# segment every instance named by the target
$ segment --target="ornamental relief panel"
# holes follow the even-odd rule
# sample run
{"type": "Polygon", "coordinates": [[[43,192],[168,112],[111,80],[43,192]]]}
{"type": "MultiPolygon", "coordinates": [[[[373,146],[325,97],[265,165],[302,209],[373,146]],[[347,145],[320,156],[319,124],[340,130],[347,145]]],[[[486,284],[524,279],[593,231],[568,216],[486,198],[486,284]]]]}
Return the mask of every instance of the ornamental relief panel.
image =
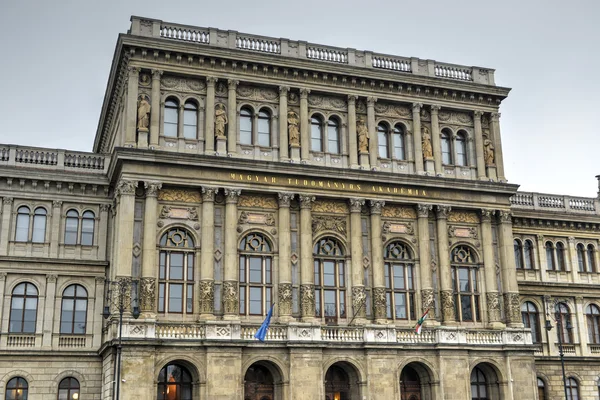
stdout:
{"type": "Polygon", "coordinates": [[[161,90],[173,91],[189,93],[206,93],[206,83],[202,80],[188,78],[184,78],[166,75],[161,78],[161,90]]]}
{"type": "Polygon", "coordinates": [[[312,221],[312,230],[313,236],[323,231],[332,231],[346,236],[347,232],[347,224],[346,217],[328,216],[313,216],[312,221]]]}
{"type": "Polygon", "coordinates": [[[385,205],[382,210],[382,217],[394,218],[409,219],[416,219],[417,217],[415,209],[411,207],[405,206],[385,205]]]}
{"type": "Polygon", "coordinates": [[[412,223],[393,223],[389,221],[385,221],[382,226],[382,234],[399,234],[414,235],[414,227],[412,223]]]}
{"type": "Polygon", "coordinates": [[[478,214],[474,212],[464,211],[451,211],[448,217],[448,222],[454,222],[472,224],[479,224],[480,220],[478,214]]]}
{"type": "Polygon", "coordinates": [[[310,94],[307,99],[309,106],[324,109],[343,111],[347,111],[347,103],[345,99],[340,97],[328,96],[314,94],[310,94]]]}
{"type": "Polygon", "coordinates": [[[478,229],[474,227],[466,227],[454,226],[452,225],[448,227],[448,236],[451,237],[461,238],[474,239],[478,239],[478,229]]]}
{"type": "Polygon", "coordinates": [[[248,224],[254,224],[270,226],[274,226],[276,221],[273,213],[255,213],[244,211],[242,211],[239,216],[238,223],[239,225],[248,224]]]}
{"type": "Polygon", "coordinates": [[[447,111],[443,110],[439,112],[438,118],[440,122],[444,122],[444,123],[461,125],[466,126],[473,126],[473,119],[471,115],[465,112],[451,111],[447,111]]]}
{"type": "Polygon", "coordinates": [[[158,193],[158,200],[161,201],[175,202],[192,203],[201,203],[201,195],[199,190],[193,190],[171,189],[161,189],[158,193]]]}
{"type": "Polygon", "coordinates": [[[277,90],[271,88],[257,87],[248,85],[244,85],[240,84],[237,88],[236,92],[238,99],[245,99],[257,101],[263,101],[277,103],[279,96],[277,90]]]}
{"type": "Polygon", "coordinates": [[[312,211],[317,213],[321,212],[322,213],[326,213],[347,214],[349,211],[348,206],[346,202],[342,202],[330,200],[318,200],[320,201],[315,201],[312,207],[312,211]]]}
{"type": "Polygon", "coordinates": [[[278,207],[277,201],[274,197],[270,197],[257,195],[240,195],[238,202],[238,207],[256,208],[265,209],[277,209],[278,207]]]}
{"type": "Polygon", "coordinates": [[[374,109],[377,115],[393,117],[398,118],[408,119],[412,119],[412,111],[408,105],[395,104],[378,101],[375,105],[374,109]]]}

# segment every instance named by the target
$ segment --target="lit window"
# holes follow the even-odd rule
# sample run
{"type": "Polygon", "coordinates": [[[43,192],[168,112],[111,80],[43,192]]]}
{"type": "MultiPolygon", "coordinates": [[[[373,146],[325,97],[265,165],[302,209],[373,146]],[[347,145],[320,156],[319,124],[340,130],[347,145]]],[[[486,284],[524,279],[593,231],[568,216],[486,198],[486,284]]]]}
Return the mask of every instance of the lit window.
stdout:
{"type": "Polygon", "coordinates": [[[157,392],[157,400],[192,400],[193,396],[192,395],[192,379],[188,370],[184,367],[177,364],[169,364],[161,369],[158,379],[157,392]]]}
{"type": "Polygon", "coordinates": [[[6,386],[5,400],[28,400],[28,384],[26,380],[20,377],[16,377],[9,380],[6,386]]]}
{"type": "Polygon", "coordinates": [[[58,400],[78,400],[80,393],[80,385],[77,379],[69,377],[62,380],[59,385],[58,400]]]}

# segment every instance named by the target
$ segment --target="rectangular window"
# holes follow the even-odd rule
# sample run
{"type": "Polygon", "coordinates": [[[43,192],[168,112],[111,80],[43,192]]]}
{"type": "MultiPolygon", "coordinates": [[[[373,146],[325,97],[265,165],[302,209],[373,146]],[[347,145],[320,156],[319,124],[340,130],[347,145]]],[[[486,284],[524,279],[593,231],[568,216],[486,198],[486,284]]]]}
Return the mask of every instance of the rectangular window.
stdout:
{"type": "Polygon", "coordinates": [[[312,124],[311,127],[311,150],[315,152],[321,152],[323,151],[322,144],[322,140],[321,129],[320,125],[312,124]]]}
{"type": "Polygon", "coordinates": [[[263,304],[262,300],[262,287],[250,287],[249,292],[249,314],[254,315],[262,315],[263,304]]]}
{"type": "Polygon", "coordinates": [[[404,146],[404,142],[402,134],[398,133],[394,133],[394,157],[398,160],[404,160],[405,158],[404,146]]]}
{"type": "Polygon", "coordinates": [[[16,227],[17,225],[15,239],[18,242],[27,242],[29,238],[28,239],[29,227],[29,215],[19,214],[17,216],[16,227]]]}
{"type": "Polygon", "coordinates": [[[270,121],[269,119],[258,118],[258,142],[259,146],[266,147],[270,147],[270,129],[269,125],[270,121]]]}
{"type": "Polygon", "coordinates": [[[184,110],[183,120],[184,124],[183,129],[184,129],[183,134],[185,139],[195,139],[197,135],[196,131],[197,127],[197,114],[195,110],[184,110]]]}
{"type": "Polygon", "coordinates": [[[45,239],[46,215],[35,215],[33,219],[33,229],[32,242],[37,243],[44,243],[45,239]]]}
{"type": "Polygon", "coordinates": [[[165,284],[163,283],[159,283],[159,291],[158,312],[164,313],[165,309],[165,284]]]}
{"type": "Polygon", "coordinates": [[[73,245],[77,244],[78,224],[78,219],[76,218],[67,218],[66,220],[65,231],[65,244],[73,245]]]}
{"type": "Polygon", "coordinates": [[[240,118],[240,143],[244,145],[251,145],[252,143],[252,119],[249,117],[243,117],[245,118],[240,118]]]}
{"type": "Polygon", "coordinates": [[[85,245],[89,246],[93,245],[94,220],[95,219],[87,218],[83,218],[82,220],[81,243],[81,245],[85,245]]]}
{"type": "Polygon", "coordinates": [[[163,134],[167,137],[177,137],[177,130],[178,110],[177,108],[165,107],[164,110],[164,130],[163,134]]]}
{"type": "Polygon", "coordinates": [[[168,312],[177,313],[182,313],[183,309],[182,310],[183,302],[183,284],[174,284],[170,283],[169,286],[169,307],[168,312]]]}
{"type": "Polygon", "coordinates": [[[339,154],[339,141],[337,129],[337,126],[332,126],[328,125],[327,129],[328,135],[328,152],[334,154],[339,154]]]}
{"type": "Polygon", "coordinates": [[[387,135],[385,132],[378,132],[378,141],[379,157],[382,158],[389,158],[388,150],[387,135]]]}

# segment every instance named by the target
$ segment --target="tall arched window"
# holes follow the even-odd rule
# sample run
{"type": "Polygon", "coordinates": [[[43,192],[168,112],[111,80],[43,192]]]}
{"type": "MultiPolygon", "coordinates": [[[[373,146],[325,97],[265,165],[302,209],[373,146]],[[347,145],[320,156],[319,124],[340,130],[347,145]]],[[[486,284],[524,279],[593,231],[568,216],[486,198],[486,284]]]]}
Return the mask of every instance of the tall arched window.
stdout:
{"type": "Polygon", "coordinates": [[[523,246],[521,241],[515,238],[513,242],[514,246],[514,253],[516,268],[519,269],[523,269],[524,267],[523,252],[523,246]]]}
{"type": "Polygon", "coordinates": [[[252,122],[252,113],[250,109],[243,107],[240,111],[239,127],[240,131],[240,143],[243,145],[251,145],[253,142],[252,137],[253,139],[252,122]]]}
{"type": "Polygon", "coordinates": [[[93,245],[94,232],[95,224],[95,214],[91,211],[86,211],[82,214],[82,218],[80,242],[81,245],[86,245],[90,246],[93,245]]]}
{"type": "Polygon", "coordinates": [[[467,145],[467,135],[463,132],[459,132],[456,136],[455,143],[456,155],[457,159],[456,160],[456,164],[460,166],[468,166],[467,145]]]}
{"type": "Polygon", "coordinates": [[[58,389],[58,395],[57,400],[78,400],[80,395],[80,385],[77,379],[72,377],[68,377],[61,380],[58,389]]]}
{"type": "Polygon", "coordinates": [[[346,281],[346,273],[345,268],[344,255],[341,244],[334,238],[328,237],[320,239],[315,245],[314,252],[315,305],[315,316],[324,318],[328,321],[337,321],[337,317],[342,318],[346,317],[345,297],[346,281]]]}
{"type": "Polygon", "coordinates": [[[176,100],[172,99],[168,99],[165,101],[164,112],[164,118],[163,135],[166,137],[178,137],[178,110],[179,104],[176,100]]]}
{"type": "Polygon", "coordinates": [[[564,246],[562,242],[557,242],[556,245],[556,258],[558,270],[563,271],[567,270],[566,269],[565,260],[565,253],[564,246]]]}
{"type": "Polygon", "coordinates": [[[18,284],[13,290],[11,301],[11,307],[9,327],[9,333],[35,333],[36,329],[38,298],[38,290],[33,284],[26,282],[18,284]]]}
{"type": "Polygon", "coordinates": [[[33,219],[32,217],[30,208],[26,206],[20,206],[17,211],[15,238],[15,242],[23,242],[44,243],[45,239],[47,216],[47,212],[45,208],[41,207],[36,208],[33,213],[33,219]]]}
{"type": "Polygon", "coordinates": [[[405,143],[405,131],[404,127],[400,124],[396,124],[394,128],[393,133],[394,158],[398,160],[406,160],[405,143]]]}
{"type": "Polygon", "coordinates": [[[159,292],[158,311],[162,313],[193,313],[194,274],[194,270],[195,248],[194,241],[190,234],[185,230],[180,228],[174,228],[165,233],[161,238],[159,244],[160,248],[159,259],[159,292]]]}
{"type": "Polygon", "coordinates": [[[33,219],[32,242],[37,243],[41,243],[45,242],[46,223],[47,217],[47,212],[43,207],[39,207],[35,209],[33,219]]]}
{"type": "Polygon", "coordinates": [[[20,206],[17,211],[16,227],[15,234],[15,241],[20,242],[25,242],[29,241],[30,210],[28,206],[20,206]]]}
{"type": "Polygon", "coordinates": [[[339,123],[337,119],[332,117],[327,122],[327,138],[328,142],[327,144],[328,148],[327,149],[328,153],[335,154],[340,154],[340,142],[339,127],[339,123]]]}
{"type": "Polygon", "coordinates": [[[28,385],[27,381],[23,378],[19,377],[14,377],[8,381],[6,387],[5,400],[28,400],[28,385]]]}
{"type": "Polygon", "coordinates": [[[537,379],[538,395],[538,400],[546,400],[547,396],[546,397],[545,383],[542,379],[538,377],[537,379]]]}
{"type": "Polygon", "coordinates": [[[377,127],[378,140],[379,156],[381,158],[390,158],[389,145],[389,130],[386,124],[380,123],[377,127]]]}
{"type": "Polygon", "coordinates": [[[414,264],[413,257],[409,248],[401,242],[391,242],[384,250],[384,260],[386,291],[386,299],[387,319],[399,319],[404,320],[411,319],[415,319],[414,282],[414,264]]]}
{"type": "Polygon", "coordinates": [[[69,245],[73,245],[77,244],[77,240],[79,227],[79,215],[78,211],[74,210],[69,210],[66,214],[64,243],[69,245]]]}
{"type": "Polygon", "coordinates": [[[479,295],[480,297],[478,278],[478,268],[477,259],[474,250],[467,246],[457,246],[452,251],[451,259],[452,263],[452,279],[455,298],[455,312],[457,321],[471,321],[469,322],[481,321],[479,302],[479,295]]]}
{"type": "Polygon", "coordinates": [[[197,139],[198,108],[195,102],[191,101],[187,101],[184,106],[183,121],[183,134],[184,138],[189,139],[197,139]]]}
{"type": "Polygon", "coordinates": [[[270,243],[264,235],[257,233],[250,233],[241,240],[239,247],[239,313],[242,315],[266,315],[272,303],[272,291],[273,287],[272,282],[272,247],[270,243]]]}
{"type": "Polygon", "coordinates": [[[523,323],[525,327],[531,329],[533,342],[537,343],[541,342],[541,335],[539,321],[539,314],[536,306],[532,302],[526,301],[528,302],[523,303],[521,307],[522,317],[523,323]]]}
{"type": "Polygon", "coordinates": [[[311,151],[318,152],[323,152],[323,140],[322,127],[323,123],[320,117],[314,115],[311,119],[311,151]]]}
{"type": "Polygon", "coordinates": [[[551,271],[556,270],[556,263],[554,250],[554,246],[552,242],[548,241],[545,245],[546,256],[547,266],[547,270],[551,271]]]}
{"type": "Polygon", "coordinates": [[[569,344],[573,342],[572,333],[571,319],[571,315],[570,311],[568,307],[565,303],[558,303],[555,307],[555,318],[557,322],[557,335],[561,335],[560,336],[562,343],[569,344]]]}
{"type": "Polygon", "coordinates": [[[64,243],[68,245],[77,245],[77,244],[89,246],[93,245],[95,224],[95,214],[91,211],[85,211],[80,215],[78,211],[73,209],[66,212],[65,231],[64,243]]]}
{"type": "Polygon", "coordinates": [[[580,400],[578,388],[578,384],[577,380],[571,377],[569,377],[566,382],[567,400],[580,400]]]}
{"type": "Polygon", "coordinates": [[[64,290],[62,298],[60,329],[60,334],[85,334],[86,332],[87,311],[88,295],[86,289],[80,285],[70,285],[64,290]]]}
{"type": "Polygon", "coordinates": [[[476,366],[472,371],[470,380],[471,382],[471,400],[487,400],[489,399],[487,391],[487,381],[485,375],[481,369],[476,366]]]}
{"type": "Polygon", "coordinates": [[[533,243],[529,240],[525,240],[524,245],[524,253],[525,269],[533,269],[535,264],[533,243]]]}
{"type": "Polygon", "coordinates": [[[441,137],[442,164],[449,165],[453,164],[453,159],[451,141],[452,135],[449,130],[444,129],[442,132],[441,137]]]}
{"type": "Polygon", "coordinates": [[[175,363],[171,363],[162,368],[159,374],[157,389],[157,400],[192,400],[192,380],[191,375],[188,370],[184,367],[175,363]]]}
{"type": "Polygon", "coordinates": [[[594,344],[600,344],[600,310],[598,306],[592,304],[586,307],[586,314],[588,334],[588,342],[594,344]]]}
{"type": "Polygon", "coordinates": [[[584,245],[580,243],[581,244],[578,244],[576,248],[579,271],[580,272],[586,272],[586,261],[585,259],[586,255],[586,251],[584,245]]]}
{"type": "Polygon", "coordinates": [[[596,272],[597,270],[596,264],[595,261],[595,247],[591,244],[590,243],[587,247],[587,271],[590,272],[596,272]]]}
{"type": "Polygon", "coordinates": [[[264,109],[260,109],[258,116],[258,145],[264,147],[271,147],[271,116],[269,112],[264,109]]]}

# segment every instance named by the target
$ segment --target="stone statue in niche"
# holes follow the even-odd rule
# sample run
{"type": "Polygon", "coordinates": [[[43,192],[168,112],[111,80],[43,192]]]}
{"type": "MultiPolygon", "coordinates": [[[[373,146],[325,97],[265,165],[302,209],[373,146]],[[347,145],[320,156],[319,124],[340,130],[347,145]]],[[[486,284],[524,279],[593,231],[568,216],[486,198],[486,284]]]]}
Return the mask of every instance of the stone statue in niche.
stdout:
{"type": "Polygon", "coordinates": [[[138,100],[138,104],[137,119],[138,117],[137,127],[138,131],[147,132],[149,129],[149,118],[151,106],[146,97],[147,96],[143,96],[138,100]]]}
{"type": "Polygon", "coordinates": [[[422,149],[423,157],[425,160],[429,160],[433,158],[433,153],[431,141],[431,135],[429,129],[423,125],[422,130],[422,149]]]}
{"type": "Polygon", "coordinates": [[[215,136],[218,138],[225,138],[225,127],[228,121],[226,113],[225,108],[222,104],[217,104],[215,112],[215,136]]]}
{"type": "Polygon", "coordinates": [[[485,138],[487,139],[484,139],[484,152],[485,162],[486,166],[492,166],[495,164],[495,160],[494,147],[491,140],[489,138],[485,138]]]}
{"type": "Polygon", "coordinates": [[[356,127],[358,138],[358,149],[360,153],[368,153],[369,139],[369,132],[364,120],[360,117],[357,121],[357,127],[356,127]]]}
{"type": "Polygon", "coordinates": [[[299,119],[297,114],[293,111],[288,111],[288,126],[289,144],[292,146],[299,146],[299,129],[298,127],[299,123],[299,119]]]}

